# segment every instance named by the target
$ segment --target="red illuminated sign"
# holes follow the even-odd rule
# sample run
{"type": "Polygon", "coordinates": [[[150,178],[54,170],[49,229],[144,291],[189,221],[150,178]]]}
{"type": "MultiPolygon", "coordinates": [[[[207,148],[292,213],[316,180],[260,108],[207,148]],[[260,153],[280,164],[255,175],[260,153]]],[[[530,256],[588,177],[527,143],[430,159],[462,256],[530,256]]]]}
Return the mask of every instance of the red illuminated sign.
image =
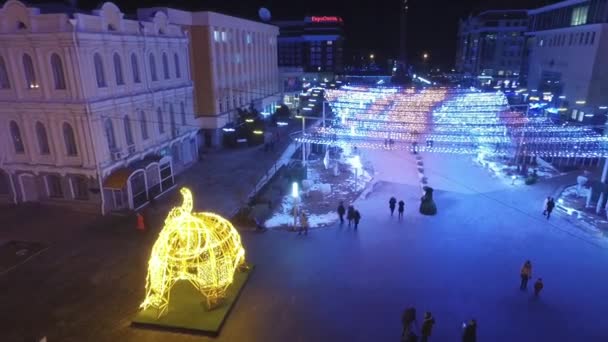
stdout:
{"type": "Polygon", "coordinates": [[[312,15],[311,20],[313,23],[343,23],[343,19],[341,17],[333,16],[313,16],[312,15]]]}

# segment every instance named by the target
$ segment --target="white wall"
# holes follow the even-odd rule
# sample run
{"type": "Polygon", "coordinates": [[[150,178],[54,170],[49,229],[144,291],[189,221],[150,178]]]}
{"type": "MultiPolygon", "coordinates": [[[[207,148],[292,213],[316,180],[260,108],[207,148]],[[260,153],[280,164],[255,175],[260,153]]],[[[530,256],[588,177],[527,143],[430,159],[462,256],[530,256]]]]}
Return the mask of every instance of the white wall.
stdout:
{"type": "MultiPolygon", "coordinates": [[[[589,104],[596,105],[601,96],[597,91],[601,83],[606,84],[608,74],[603,66],[608,58],[608,36],[605,24],[593,24],[539,32],[535,33],[534,46],[530,53],[529,64],[528,87],[532,89],[539,89],[543,71],[558,72],[562,74],[563,94],[570,103],[578,101],[585,101],[589,104]],[[581,44],[579,35],[590,32],[590,37],[595,33],[593,44],[589,41],[585,44],[585,35],[581,44]],[[551,43],[552,39],[561,35],[566,35],[564,44],[551,43]],[[570,34],[574,37],[572,45],[570,45],[570,34]]],[[[608,97],[608,93],[604,92],[603,96],[608,97]]]]}

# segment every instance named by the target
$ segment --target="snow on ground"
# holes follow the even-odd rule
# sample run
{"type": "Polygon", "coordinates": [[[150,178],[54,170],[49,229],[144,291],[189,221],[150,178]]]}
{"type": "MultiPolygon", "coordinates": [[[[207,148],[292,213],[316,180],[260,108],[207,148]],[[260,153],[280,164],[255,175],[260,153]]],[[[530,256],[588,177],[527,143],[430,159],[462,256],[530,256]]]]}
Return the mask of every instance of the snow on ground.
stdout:
{"type": "MultiPolygon", "coordinates": [[[[483,149],[477,156],[473,157],[473,161],[488,169],[492,176],[500,179],[503,183],[515,185],[525,185],[524,178],[517,170],[517,166],[510,164],[509,160],[504,157],[495,155],[486,149],[483,149]],[[517,176],[515,182],[513,182],[513,176],[517,176]]],[[[530,166],[529,171],[530,175],[535,170],[539,179],[546,179],[561,175],[561,173],[551,166],[551,165],[540,158],[537,158],[537,166],[530,166]]]]}
{"type": "MultiPolygon", "coordinates": [[[[302,188],[299,206],[308,216],[310,228],[324,227],[333,223],[338,219],[335,210],[341,200],[346,207],[353,202],[373,178],[370,165],[365,163],[365,157],[361,155],[361,151],[357,151],[347,148],[338,155],[331,162],[332,166],[326,169],[321,158],[309,162],[306,183],[310,185],[302,188]],[[333,164],[338,162],[339,176],[334,175],[333,164]]],[[[294,224],[293,211],[294,204],[292,194],[287,194],[282,200],[281,204],[264,224],[268,228],[292,228],[294,224]]]]}

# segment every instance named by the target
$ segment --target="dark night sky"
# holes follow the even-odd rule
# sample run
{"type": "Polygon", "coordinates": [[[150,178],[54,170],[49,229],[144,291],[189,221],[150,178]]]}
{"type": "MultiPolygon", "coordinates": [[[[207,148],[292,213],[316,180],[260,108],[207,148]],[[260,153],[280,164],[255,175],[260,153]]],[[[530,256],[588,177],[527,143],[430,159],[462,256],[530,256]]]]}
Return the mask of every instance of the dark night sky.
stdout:
{"type": "MultiPolygon", "coordinates": [[[[379,61],[387,57],[396,56],[399,43],[399,16],[400,0],[263,0],[142,0],[136,1],[132,0],[122,1],[114,0],[125,13],[133,13],[137,7],[166,6],[196,10],[213,10],[257,20],[257,10],[262,6],[270,9],[274,20],[293,19],[300,19],[308,15],[332,15],[344,17],[345,25],[345,32],[347,40],[345,62],[349,61],[348,56],[358,52],[366,54],[373,52],[379,61]]],[[[433,64],[451,66],[455,57],[457,27],[458,19],[486,9],[511,9],[534,8],[544,5],[557,2],[557,0],[409,0],[408,33],[408,53],[410,61],[425,52],[429,53],[433,64]]],[[[80,0],[79,5],[84,9],[94,9],[101,2],[80,0]]]]}

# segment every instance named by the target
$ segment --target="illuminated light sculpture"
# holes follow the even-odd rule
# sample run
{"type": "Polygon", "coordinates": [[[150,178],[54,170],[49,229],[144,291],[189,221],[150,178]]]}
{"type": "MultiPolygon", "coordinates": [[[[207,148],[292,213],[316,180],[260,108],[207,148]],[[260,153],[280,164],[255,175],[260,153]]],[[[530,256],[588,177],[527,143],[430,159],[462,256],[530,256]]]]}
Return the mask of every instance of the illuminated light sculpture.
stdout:
{"type": "Polygon", "coordinates": [[[208,307],[212,308],[225,294],[227,288],[232,284],[235,271],[240,267],[245,267],[245,254],[239,234],[229,221],[212,213],[192,213],[193,203],[191,190],[182,187],[183,204],[172,209],[165,220],[165,224],[153,246],[148,268],[146,283],[146,296],[140,307],[145,310],[150,307],[157,308],[159,317],[166,313],[169,305],[171,288],[180,280],[188,280],[206,299],[208,307]]]}

